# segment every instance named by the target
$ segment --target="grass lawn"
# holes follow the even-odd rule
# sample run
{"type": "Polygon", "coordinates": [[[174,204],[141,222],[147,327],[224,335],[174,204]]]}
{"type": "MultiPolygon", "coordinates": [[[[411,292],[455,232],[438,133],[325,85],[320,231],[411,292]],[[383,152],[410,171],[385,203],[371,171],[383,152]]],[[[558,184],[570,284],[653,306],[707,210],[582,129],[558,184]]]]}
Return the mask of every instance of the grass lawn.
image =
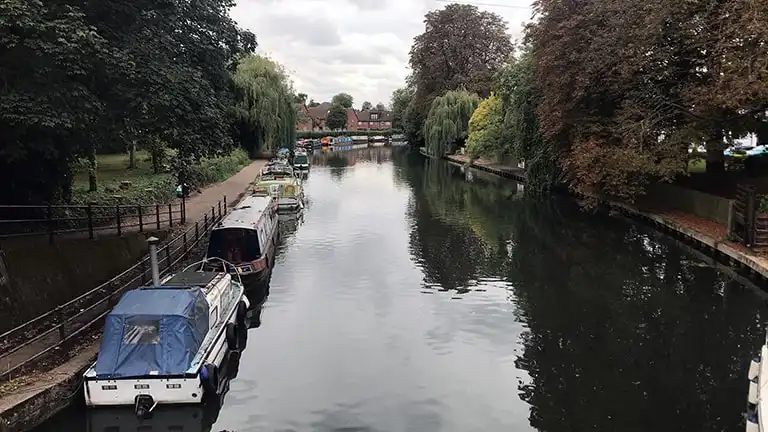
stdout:
{"type": "MultiPolygon", "coordinates": [[[[128,153],[97,155],[97,181],[100,187],[107,184],[112,184],[117,185],[121,181],[134,181],[138,179],[145,179],[153,177],[163,178],[171,175],[167,173],[153,174],[151,159],[148,152],[144,151],[136,151],[135,155],[136,159],[136,169],[128,169],[129,163],[129,157],[128,153]]],[[[75,189],[88,189],[88,170],[84,165],[75,172],[73,184],[75,189]]]]}

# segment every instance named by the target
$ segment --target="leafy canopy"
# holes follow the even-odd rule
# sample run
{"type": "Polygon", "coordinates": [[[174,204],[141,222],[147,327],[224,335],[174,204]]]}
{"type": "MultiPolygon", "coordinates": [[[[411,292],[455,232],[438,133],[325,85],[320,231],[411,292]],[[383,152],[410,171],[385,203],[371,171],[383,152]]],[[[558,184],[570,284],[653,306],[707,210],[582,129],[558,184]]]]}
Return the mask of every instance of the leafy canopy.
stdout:
{"type": "Polygon", "coordinates": [[[451,91],[442,96],[438,97],[434,100],[424,123],[424,135],[428,150],[432,155],[442,155],[454,152],[456,147],[462,145],[467,137],[467,128],[469,120],[480,102],[479,95],[463,90],[451,91]]]}

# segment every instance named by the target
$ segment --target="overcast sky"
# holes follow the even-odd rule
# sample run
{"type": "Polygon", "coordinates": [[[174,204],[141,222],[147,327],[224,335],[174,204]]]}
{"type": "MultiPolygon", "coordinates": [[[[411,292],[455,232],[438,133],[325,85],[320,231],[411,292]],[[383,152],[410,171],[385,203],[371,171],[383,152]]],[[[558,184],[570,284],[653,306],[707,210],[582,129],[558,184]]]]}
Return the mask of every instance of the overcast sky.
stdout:
{"type": "MultiPolygon", "coordinates": [[[[251,30],[257,37],[261,54],[265,54],[284,65],[292,76],[296,90],[307,94],[318,102],[327,101],[336,93],[347,92],[353,96],[356,109],[365,101],[389,104],[392,91],[402,85],[408,72],[408,54],[413,37],[424,31],[423,16],[428,11],[442,8],[448,3],[435,0],[239,0],[231,14],[241,27],[251,30]]],[[[511,38],[516,39],[520,37],[523,22],[530,19],[529,0],[470,0],[480,8],[501,15],[509,24],[511,38]],[[519,8],[491,6],[491,4],[516,6],[519,8]]]]}

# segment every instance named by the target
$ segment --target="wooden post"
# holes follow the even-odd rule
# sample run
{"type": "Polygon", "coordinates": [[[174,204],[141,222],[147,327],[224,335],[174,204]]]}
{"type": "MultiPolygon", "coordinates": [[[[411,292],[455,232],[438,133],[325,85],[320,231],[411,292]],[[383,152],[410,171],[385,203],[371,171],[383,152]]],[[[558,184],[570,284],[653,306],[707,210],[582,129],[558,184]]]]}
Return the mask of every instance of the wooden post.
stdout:
{"type": "Polygon", "coordinates": [[[225,194],[223,197],[224,206],[224,210],[226,214],[227,208],[227,197],[225,194]]]}
{"type": "Polygon", "coordinates": [[[142,206],[140,205],[137,206],[139,221],[139,231],[142,232],[143,232],[143,225],[142,210],[142,206]]]}
{"type": "Polygon", "coordinates": [[[188,250],[187,243],[187,233],[185,230],[183,233],[183,253],[185,256],[188,250]]]}
{"type": "Polygon", "coordinates": [[[195,244],[197,244],[199,240],[199,221],[196,221],[195,224],[195,244]]]}
{"type": "Polygon", "coordinates": [[[208,216],[207,212],[204,216],[204,230],[207,231],[208,227],[208,216]]]}
{"type": "Polygon", "coordinates": [[[172,205],[170,202],[168,205],[169,223],[169,227],[173,227],[173,220],[172,205]]]}
{"type": "Polygon", "coordinates": [[[156,228],[159,230],[161,227],[160,214],[160,208],[159,204],[156,204],[155,209],[156,207],[156,228]]]}

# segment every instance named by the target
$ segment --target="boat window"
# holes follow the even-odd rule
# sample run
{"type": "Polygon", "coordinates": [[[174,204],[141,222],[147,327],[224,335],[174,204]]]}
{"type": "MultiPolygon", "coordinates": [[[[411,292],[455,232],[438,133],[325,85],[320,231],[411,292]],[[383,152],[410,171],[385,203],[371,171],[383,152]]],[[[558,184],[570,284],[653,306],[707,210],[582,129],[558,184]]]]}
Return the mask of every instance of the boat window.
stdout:
{"type": "Polygon", "coordinates": [[[226,228],[214,230],[211,235],[207,256],[221,258],[233,264],[237,264],[258,259],[261,255],[258,236],[255,230],[242,228],[226,228]]]}
{"type": "Polygon", "coordinates": [[[160,344],[160,320],[133,319],[129,318],[124,325],[123,344],[160,344]]]}

